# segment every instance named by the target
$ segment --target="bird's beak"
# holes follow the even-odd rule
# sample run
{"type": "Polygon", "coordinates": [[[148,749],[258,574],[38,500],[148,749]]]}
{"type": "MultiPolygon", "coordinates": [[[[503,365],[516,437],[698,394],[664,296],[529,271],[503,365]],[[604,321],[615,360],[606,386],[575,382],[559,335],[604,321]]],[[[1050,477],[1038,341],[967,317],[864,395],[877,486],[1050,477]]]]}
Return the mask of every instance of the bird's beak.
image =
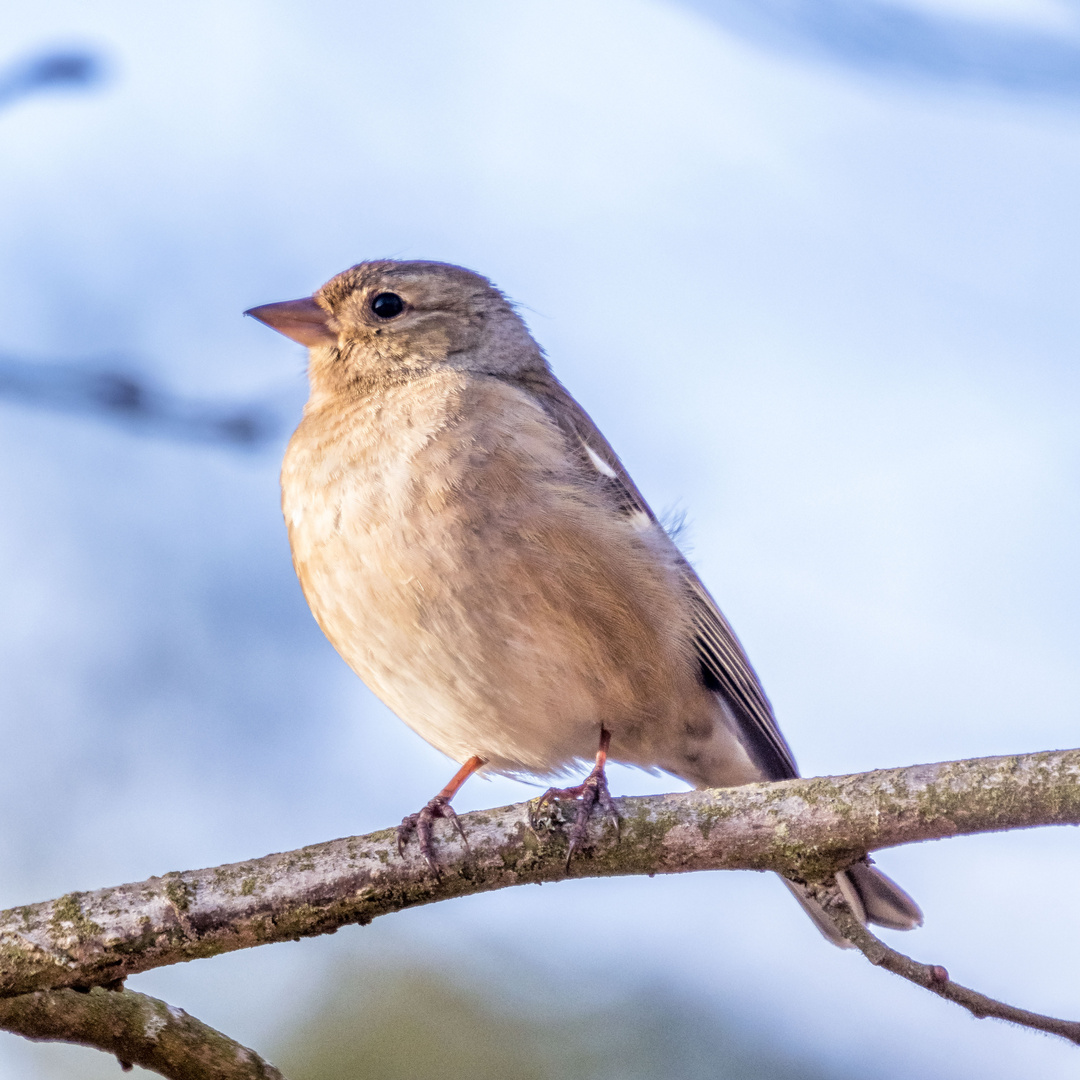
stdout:
{"type": "Polygon", "coordinates": [[[301,299],[267,304],[247,310],[243,314],[257,319],[289,338],[308,347],[337,344],[339,335],[330,327],[331,316],[311,296],[301,299]]]}

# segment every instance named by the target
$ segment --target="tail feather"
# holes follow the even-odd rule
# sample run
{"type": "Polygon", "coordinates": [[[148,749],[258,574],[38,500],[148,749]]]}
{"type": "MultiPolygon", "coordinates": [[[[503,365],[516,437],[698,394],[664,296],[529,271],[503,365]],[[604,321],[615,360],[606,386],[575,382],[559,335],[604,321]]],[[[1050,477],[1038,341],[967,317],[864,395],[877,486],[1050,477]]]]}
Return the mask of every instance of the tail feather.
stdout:
{"type": "MultiPolygon", "coordinates": [[[[908,894],[867,860],[863,860],[836,875],[837,884],[852,910],[864,925],[869,922],[891,929],[910,930],[922,925],[923,917],[921,910],[908,894]]],[[[783,877],[784,882],[825,938],[840,948],[851,948],[851,943],[841,936],[824,909],[805,887],[783,877]]]]}
{"type": "Polygon", "coordinates": [[[848,868],[842,875],[850,881],[862,903],[867,921],[886,928],[900,930],[910,930],[922,925],[924,916],[915,901],[899,886],[867,860],[863,860],[848,868]]]}
{"type": "Polygon", "coordinates": [[[845,949],[854,947],[851,943],[841,936],[824,909],[808,891],[805,886],[800,885],[781,875],[781,879],[824,937],[833,945],[845,949]]]}

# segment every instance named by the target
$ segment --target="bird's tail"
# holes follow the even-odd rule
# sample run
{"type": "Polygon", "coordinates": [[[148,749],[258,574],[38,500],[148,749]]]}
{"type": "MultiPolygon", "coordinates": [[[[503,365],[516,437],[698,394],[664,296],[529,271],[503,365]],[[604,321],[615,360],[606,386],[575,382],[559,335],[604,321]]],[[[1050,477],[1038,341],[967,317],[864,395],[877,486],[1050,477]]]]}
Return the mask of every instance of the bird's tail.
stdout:
{"type": "MultiPolygon", "coordinates": [[[[871,923],[891,929],[908,930],[922,925],[923,917],[921,910],[911,897],[894,882],[871,864],[867,858],[836,874],[836,881],[848,904],[863,924],[871,923]]],[[[842,948],[852,948],[851,943],[841,936],[822,906],[803,886],[784,878],[784,882],[821,932],[830,942],[842,948]]]]}

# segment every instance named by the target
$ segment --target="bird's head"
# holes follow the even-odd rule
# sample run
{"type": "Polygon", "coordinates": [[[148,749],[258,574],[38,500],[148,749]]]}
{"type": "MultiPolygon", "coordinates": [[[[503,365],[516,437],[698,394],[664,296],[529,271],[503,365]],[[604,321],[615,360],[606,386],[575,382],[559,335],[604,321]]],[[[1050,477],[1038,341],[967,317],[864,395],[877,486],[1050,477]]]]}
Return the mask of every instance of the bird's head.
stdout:
{"type": "Polygon", "coordinates": [[[311,349],[312,384],[328,390],[385,378],[396,380],[422,375],[437,366],[510,377],[546,367],[541,351],[506,297],[485,278],[464,268],[438,262],[401,262],[385,260],[362,263],[336,275],[311,297],[256,307],[245,312],[311,349]]]}

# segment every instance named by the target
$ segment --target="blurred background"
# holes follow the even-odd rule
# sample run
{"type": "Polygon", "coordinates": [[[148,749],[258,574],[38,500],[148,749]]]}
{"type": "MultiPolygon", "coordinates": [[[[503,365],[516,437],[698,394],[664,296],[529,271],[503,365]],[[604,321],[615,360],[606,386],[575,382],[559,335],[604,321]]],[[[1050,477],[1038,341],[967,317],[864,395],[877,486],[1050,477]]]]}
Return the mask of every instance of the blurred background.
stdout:
{"type": "MultiPolygon", "coordinates": [[[[687,512],[689,554],[747,645],[805,774],[1076,746],[1080,640],[1080,364],[1080,5],[1074,0],[589,0],[431,2],[193,0],[182,6],[52,0],[10,9],[0,50],[0,907],[265,853],[394,824],[444,784],[453,767],[378,704],[318,632],[295,582],[278,505],[277,464],[305,397],[304,350],[239,314],[252,305],[306,294],[346,266],[370,257],[438,258],[479,269],[517,299],[558,373],[606,432],[655,508],[687,512]]],[[[1075,1047],[969,1015],[826,944],[773,877],[727,873],[563,884],[436,904],[322,938],[205,960],[130,980],[278,1060],[295,1080],[359,1077],[1075,1077],[1075,1047]]],[[[948,841],[883,853],[879,861],[924,905],[927,926],[895,943],[983,991],[1054,1015],[1080,1016],[1077,833],[1064,829],[948,841]]],[[[0,1033],[0,1076],[31,1080],[119,1076],[114,1060],[87,1049],[34,1045],[0,1033]]],[[[459,810],[519,801],[536,789],[500,780],[466,785],[459,810]]],[[[672,790],[676,781],[618,770],[616,793],[672,790]]]]}

